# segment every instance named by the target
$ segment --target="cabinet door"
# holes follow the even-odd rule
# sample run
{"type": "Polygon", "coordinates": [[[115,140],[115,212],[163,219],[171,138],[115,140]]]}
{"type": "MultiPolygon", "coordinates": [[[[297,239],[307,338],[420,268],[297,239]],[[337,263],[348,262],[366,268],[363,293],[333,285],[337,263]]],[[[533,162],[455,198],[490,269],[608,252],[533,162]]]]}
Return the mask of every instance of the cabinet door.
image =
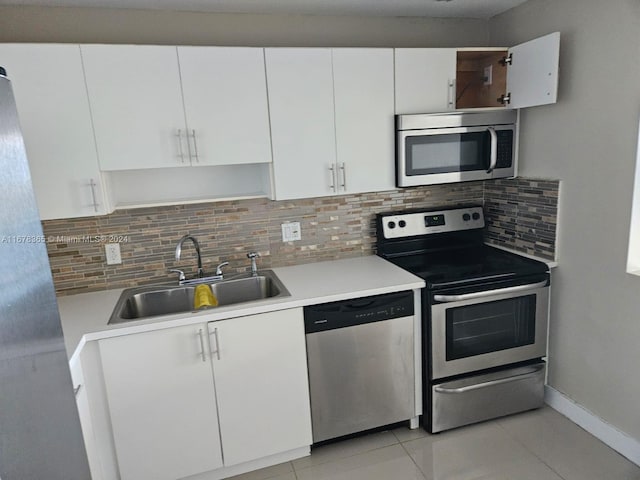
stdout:
{"type": "Polygon", "coordinates": [[[456,72],[456,48],[397,48],[395,52],[395,113],[400,114],[435,113],[455,109],[454,87],[456,72]]]}
{"type": "Polygon", "coordinates": [[[32,180],[41,218],[47,219],[81,217],[108,213],[103,194],[79,47],[74,45],[1,44],[0,49],[0,65],[5,67],[13,88],[30,166],[32,180]]]}
{"type": "Polygon", "coordinates": [[[190,164],[186,143],[184,111],[182,99],[176,47],[161,46],[107,45],[82,45],[81,48],[101,170],[120,170],[179,166],[190,164]]]}
{"type": "Polygon", "coordinates": [[[560,33],[556,32],[510,48],[509,50],[512,60],[507,69],[507,91],[511,97],[509,108],[521,108],[556,103],[557,95],[559,60],[559,49],[560,33]]]}
{"type": "Polygon", "coordinates": [[[310,445],[312,441],[305,340],[302,309],[292,309],[209,323],[212,346],[218,353],[212,355],[217,393],[221,434],[225,467],[310,445]]]}
{"type": "Polygon", "coordinates": [[[271,162],[271,150],[264,62],[264,50],[260,48],[210,47],[178,47],[178,52],[185,107],[194,165],[218,165],[271,162]]]}
{"type": "Polygon", "coordinates": [[[331,49],[290,48],[277,49],[267,48],[265,52],[272,137],[275,196],[277,200],[331,195],[337,193],[337,182],[335,168],[336,156],[331,49]]]}
{"type": "Polygon", "coordinates": [[[214,386],[210,361],[204,348],[207,333],[206,325],[195,325],[122,336],[98,341],[99,345],[116,452],[122,480],[172,480],[219,468],[222,464],[214,386]]]}
{"type": "Polygon", "coordinates": [[[354,193],[390,190],[395,188],[394,153],[393,49],[333,49],[333,65],[335,104],[336,141],[338,176],[338,188],[340,192],[354,193]]]}

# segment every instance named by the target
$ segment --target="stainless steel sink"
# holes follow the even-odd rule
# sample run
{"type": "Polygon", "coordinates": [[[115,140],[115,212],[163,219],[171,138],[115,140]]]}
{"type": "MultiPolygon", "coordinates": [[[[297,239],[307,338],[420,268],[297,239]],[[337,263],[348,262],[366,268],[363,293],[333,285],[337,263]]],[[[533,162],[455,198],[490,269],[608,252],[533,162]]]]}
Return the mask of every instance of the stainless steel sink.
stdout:
{"type": "MultiPolygon", "coordinates": [[[[195,285],[183,286],[176,286],[162,285],[130,288],[123,291],[116,305],[108,323],[113,324],[157,316],[194,311],[193,305],[195,285]]],[[[212,291],[218,300],[218,306],[222,306],[257,301],[271,298],[289,296],[289,292],[272,270],[262,270],[258,275],[219,281],[210,284],[212,291]]]]}

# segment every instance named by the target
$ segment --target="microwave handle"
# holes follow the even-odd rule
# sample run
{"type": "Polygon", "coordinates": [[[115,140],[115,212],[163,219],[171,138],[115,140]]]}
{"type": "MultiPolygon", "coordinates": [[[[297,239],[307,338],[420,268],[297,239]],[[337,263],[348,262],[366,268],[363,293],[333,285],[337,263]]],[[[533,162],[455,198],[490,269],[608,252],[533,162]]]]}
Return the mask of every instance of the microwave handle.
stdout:
{"type": "Polygon", "coordinates": [[[474,299],[487,297],[500,294],[514,293],[545,287],[547,284],[547,280],[545,280],[537,283],[517,286],[491,290],[484,291],[466,294],[452,295],[447,295],[437,294],[433,297],[435,301],[444,302],[453,302],[474,299]]]}
{"type": "Polygon", "coordinates": [[[490,164],[488,169],[485,173],[491,173],[495,168],[497,164],[497,134],[494,127],[487,127],[487,131],[489,132],[491,138],[490,153],[490,164]]]}

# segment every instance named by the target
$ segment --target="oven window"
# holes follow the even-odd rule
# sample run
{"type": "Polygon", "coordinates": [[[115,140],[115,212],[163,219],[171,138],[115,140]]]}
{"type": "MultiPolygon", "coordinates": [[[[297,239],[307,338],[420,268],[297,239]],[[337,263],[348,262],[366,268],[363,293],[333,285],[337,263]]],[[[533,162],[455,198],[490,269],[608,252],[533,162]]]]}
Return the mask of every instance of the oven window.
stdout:
{"type": "Polygon", "coordinates": [[[436,173],[444,173],[483,170],[488,169],[489,145],[489,134],[485,132],[470,132],[472,133],[426,135],[405,137],[406,167],[407,175],[412,176],[436,173]]]}
{"type": "Polygon", "coordinates": [[[452,360],[533,344],[535,340],[536,295],[530,295],[515,298],[451,308],[446,311],[446,360],[452,360]]]}

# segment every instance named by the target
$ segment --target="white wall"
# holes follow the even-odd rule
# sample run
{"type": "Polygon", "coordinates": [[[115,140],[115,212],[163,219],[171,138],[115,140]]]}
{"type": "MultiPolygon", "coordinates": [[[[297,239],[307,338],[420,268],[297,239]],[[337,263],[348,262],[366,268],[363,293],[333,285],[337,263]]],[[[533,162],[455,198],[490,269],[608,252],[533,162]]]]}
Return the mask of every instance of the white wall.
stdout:
{"type": "Polygon", "coordinates": [[[121,9],[2,6],[0,10],[0,42],[125,43],[190,45],[294,46],[353,46],[358,47],[475,46],[487,44],[488,36],[487,22],[482,20],[394,17],[222,14],[188,12],[121,9]]]}
{"type": "Polygon", "coordinates": [[[640,2],[636,0],[532,0],[490,21],[490,40],[495,45],[513,45],[553,31],[561,31],[560,84],[558,104],[523,111],[521,129],[520,172],[523,176],[560,178],[561,188],[558,255],[559,267],[553,278],[550,341],[550,384],[604,420],[636,439],[640,439],[640,278],[625,273],[632,198],[640,101],[640,2]]]}

